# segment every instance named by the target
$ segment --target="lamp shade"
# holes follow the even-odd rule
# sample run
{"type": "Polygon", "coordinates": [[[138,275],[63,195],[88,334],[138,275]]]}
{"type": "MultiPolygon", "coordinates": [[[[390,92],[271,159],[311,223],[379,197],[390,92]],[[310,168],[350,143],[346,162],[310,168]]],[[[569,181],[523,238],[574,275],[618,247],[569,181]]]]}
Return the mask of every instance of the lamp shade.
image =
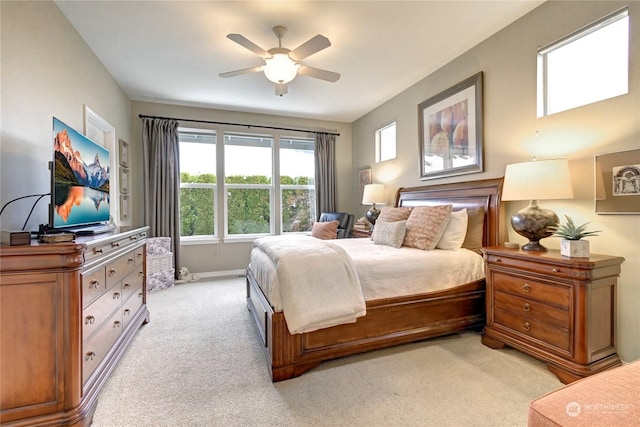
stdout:
{"type": "Polygon", "coordinates": [[[384,188],[384,184],[367,184],[364,188],[362,204],[367,205],[384,204],[385,199],[384,188]]]}
{"type": "Polygon", "coordinates": [[[300,65],[295,62],[286,54],[277,53],[273,55],[273,57],[265,60],[266,64],[263,70],[267,78],[274,83],[278,83],[285,84],[293,80],[296,76],[300,65]]]}
{"type": "Polygon", "coordinates": [[[574,197],[567,159],[554,159],[548,160],[534,161],[507,165],[505,172],[502,194],[502,200],[507,201],[514,200],[540,200],[563,199],[570,199],[574,197]]]}

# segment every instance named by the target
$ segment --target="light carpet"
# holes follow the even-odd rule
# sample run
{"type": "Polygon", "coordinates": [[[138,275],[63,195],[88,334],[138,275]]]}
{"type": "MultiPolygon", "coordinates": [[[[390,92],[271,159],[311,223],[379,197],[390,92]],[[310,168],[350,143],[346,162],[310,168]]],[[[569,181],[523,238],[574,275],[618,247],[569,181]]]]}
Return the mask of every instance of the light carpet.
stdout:
{"type": "Polygon", "coordinates": [[[481,345],[479,333],[471,331],[326,362],[297,378],[277,383],[271,382],[259,336],[245,302],[245,278],[240,277],[188,283],[149,294],[147,302],[151,315],[150,323],[142,327],[102,391],[94,417],[93,426],[436,426],[497,426],[526,426],[529,401],[563,385],[542,363],[513,349],[493,350],[481,345]]]}

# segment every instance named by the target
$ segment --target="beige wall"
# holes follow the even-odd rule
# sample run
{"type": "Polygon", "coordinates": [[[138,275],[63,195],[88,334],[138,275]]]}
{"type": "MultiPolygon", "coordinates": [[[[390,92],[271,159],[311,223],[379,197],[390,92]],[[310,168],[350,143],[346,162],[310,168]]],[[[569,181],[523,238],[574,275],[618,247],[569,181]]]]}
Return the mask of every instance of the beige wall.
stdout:
{"type": "MultiPolygon", "coordinates": [[[[142,156],[141,147],[142,129],[139,114],[147,115],[222,122],[285,127],[298,129],[319,130],[337,132],[341,135],[336,138],[337,202],[338,209],[348,209],[352,201],[351,180],[351,125],[345,123],[321,121],[278,116],[237,112],[141,102],[133,102],[131,114],[135,144],[134,161],[141,163],[142,156]]],[[[247,268],[252,242],[243,242],[221,241],[217,243],[191,244],[182,244],[181,263],[191,271],[203,273],[243,270],[247,268]]],[[[246,127],[235,127],[185,122],[180,124],[189,127],[205,126],[217,130],[219,135],[226,129],[231,130],[246,131],[246,127]]],[[[142,176],[136,172],[134,185],[137,194],[142,194],[142,176]]],[[[142,201],[137,199],[134,203],[136,215],[142,215],[142,201]]],[[[217,212],[218,218],[223,218],[224,213],[221,207],[217,212]]],[[[223,225],[219,222],[219,235],[223,236],[223,225]]],[[[261,132],[260,127],[251,130],[261,132]]],[[[312,132],[305,136],[313,137],[312,132]]],[[[273,130],[263,130],[269,132],[277,132],[273,130]]]]}
{"type": "MultiPolygon", "coordinates": [[[[567,213],[579,224],[590,221],[593,230],[603,230],[600,236],[589,238],[592,252],[624,256],[618,292],[618,342],[620,355],[626,362],[640,357],[640,217],[636,215],[597,215],[594,211],[594,155],[640,148],[640,2],[629,3],[631,37],[630,94],[539,119],[536,118],[536,49],[605,15],[628,3],[612,1],[594,2],[552,2],[546,3],[392,99],[353,123],[353,165],[352,186],[357,189],[357,169],[372,165],[374,181],[387,184],[387,201],[392,202],[394,192],[399,187],[483,179],[503,176],[506,164],[530,160],[534,154],[539,159],[563,157],[569,159],[575,196],[574,200],[542,201],[542,206],[554,210],[561,218],[567,213]],[[484,172],[430,181],[419,181],[418,150],[418,118],[416,105],[480,71],[484,71],[484,172]],[[374,165],[374,130],[394,119],[397,120],[397,159],[374,165]]],[[[506,202],[508,216],[525,206],[527,202],[506,202]]],[[[559,238],[547,238],[542,242],[549,248],[559,249],[559,238]]],[[[513,232],[509,224],[509,240],[524,243],[524,239],[513,232]]],[[[361,215],[367,208],[354,203],[351,209],[361,215]]]]}
{"type": "MultiPolygon", "coordinates": [[[[53,159],[52,117],[55,116],[80,132],[84,132],[84,106],[86,105],[116,129],[116,137],[128,140],[130,136],[130,101],[116,82],[53,2],[2,2],[0,4],[1,26],[1,134],[1,184],[0,191],[2,204],[14,198],[30,194],[50,192],[50,176],[47,163],[53,159]]],[[[3,214],[1,226],[3,230],[20,230],[35,198],[13,203],[3,214]]],[[[48,223],[48,198],[39,202],[27,226],[27,230],[37,230],[38,224],[48,223]]]]}

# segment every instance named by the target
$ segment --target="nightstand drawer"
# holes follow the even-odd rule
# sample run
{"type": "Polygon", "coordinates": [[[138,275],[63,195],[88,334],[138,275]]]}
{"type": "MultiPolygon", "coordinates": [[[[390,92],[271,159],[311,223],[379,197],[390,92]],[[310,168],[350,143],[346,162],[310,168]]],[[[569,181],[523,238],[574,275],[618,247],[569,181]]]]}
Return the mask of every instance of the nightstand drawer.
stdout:
{"type": "Polygon", "coordinates": [[[493,272],[493,289],[517,295],[529,299],[531,299],[563,308],[568,308],[571,300],[571,291],[569,287],[558,285],[552,285],[521,277],[507,275],[499,272],[493,272]]]}
{"type": "Polygon", "coordinates": [[[517,316],[532,320],[546,322],[565,329],[569,329],[571,324],[568,310],[555,307],[530,299],[520,297],[505,293],[500,291],[496,291],[494,297],[494,304],[504,310],[512,313],[517,316]]]}
{"type": "Polygon", "coordinates": [[[487,262],[491,264],[498,265],[503,267],[514,268],[520,271],[529,271],[534,273],[543,274],[555,278],[567,278],[572,279],[577,277],[581,277],[582,274],[578,268],[572,268],[572,266],[559,264],[557,261],[553,263],[544,263],[545,259],[543,258],[528,260],[517,258],[513,258],[506,256],[500,256],[492,254],[487,256],[487,262]]]}
{"type": "Polygon", "coordinates": [[[555,327],[547,323],[515,315],[500,308],[496,308],[494,317],[495,323],[510,329],[518,333],[527,335],[542,341],[564,351],[570,352],[570,335],[568,330],[561,328],[555,327]]]}

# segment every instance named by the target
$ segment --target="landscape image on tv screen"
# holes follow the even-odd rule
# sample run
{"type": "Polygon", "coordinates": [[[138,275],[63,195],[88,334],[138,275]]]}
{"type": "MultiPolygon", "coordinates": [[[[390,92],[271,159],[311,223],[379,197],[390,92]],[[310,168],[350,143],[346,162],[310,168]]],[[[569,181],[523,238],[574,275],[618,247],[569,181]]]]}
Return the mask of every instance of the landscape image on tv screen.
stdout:
{"type": "Polygon", "coordinates": [[[109,182],[110,172],[110,165],[109,152],[103,147],[84,136],[54,117],[53,122],[54,152],[52,187],[52,200],[51,225],[56,228],[72,227],[77,225],[94,224],[108,221],[110,217],[109,182]]]}

